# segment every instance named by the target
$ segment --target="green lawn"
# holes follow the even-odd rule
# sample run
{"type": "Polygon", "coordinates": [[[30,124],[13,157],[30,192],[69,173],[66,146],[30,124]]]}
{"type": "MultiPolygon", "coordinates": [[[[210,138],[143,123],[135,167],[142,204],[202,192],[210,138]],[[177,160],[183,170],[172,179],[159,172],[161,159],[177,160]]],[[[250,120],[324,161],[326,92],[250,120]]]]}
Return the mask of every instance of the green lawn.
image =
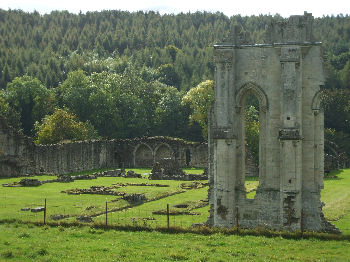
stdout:
{"type": "Polygon", "coordinates": [[[135,232],[95,229],[88,227],[79,228],[75,227],[66,228],[60,227],[50,228],[46,226],[40,228],[38,226],[13,224],[0,224],[1,239],[0,244],[0,261],[19,261],[350,261],[350,241],[324,241],[315,239],[305,240],[289,240],[281,238],[271,238],[251,236],[242,236],[218,234],[208,235],[201,235],[189,233],[181,233],[175,234],[143,231],[135,232]]]}
{"type": "MultiPolygon", "coordinates": [[[[189,209],[183,209],[173,208],[174,205],[188,202],[190,208],[198,202],[207,198],[207,186],[200,189],[189,189],[185,190],[180,187],[183,183],[190,184],[193,182],[160,180],[149,180],[145,178],[130,178],[108,177],[103,177],[92,180],[77,180],[72,183],[50,183],[42,185],[38,187],[0,187],[0,198],[6,200],[0,202],[0,219],[16,219],[35,222],[43,220],[43,212],[35,213],[28,211],[19,211],[23,208],[32,208],[44,205],[45,198],[47,201],[47,221],[51,220],[51,215],[69,215],[69,217],[64,219],[65,222],[71,222],[76,221],[76,217],[83,215],[95,216],[94,221],[96,222],[105,221],[105,215],[96,216],[105,210],[105,203],[107,202],[109,211],[129,207],[130,203],[118,196],[108,195],[95,195],[91,194],[71,195],[60,192],[76,188],[86,189],[92,186],[110,186],[122,183],[134,183],[157,184],[168,185],[168,187],[144,186],[127,186],[114,189],[115,192],[124,192],[128,194],[139,193],[144,194],[148,201],[137,207],[129,208],[116,212],[110,212],[108,215],[109,222],[113,224],[140,224],[150,226],[166,226],[166,216],[162,215],[153,215],[152,212],[166,209],[168,203],[171,210],[186,211],[189,209]]],[[[194,223],[199,223],[205,221],[208,214],[208,207],[204,207],[197,211],[198,215],[176,215],[172,220],[172,225],[190,226],[194,223]]],[[[12,178],[8,179],[0,179],[0,184],[10,183],[21,180],[19,178],[12,178]]],[[[52,176],[39,176],[31,178],[42,180],[56,179],[52,176]]],[[[146,174],[150,172],[150,169],[133,169],[136,173],[146,174]]],[[[193,172],[199,172],[198,169],[194,169],[193,172]]]]}
{"type": "MultiPolygon", "coordinates": [[[[27,211],[19,211],[23,208],[31,208],[44,205],[45,197],[47,201],[47,221],[50,221],[50,216],[59,214],[71,216],[63,220],[70,222],[76,221],[76,217],[82,215],[95,216],[94,221],[99,222],[105,221],[105,215],[97,216],[105,211],[105,203],[108,202],[108,221],[113,224],[127,224],[153,226],[164,226],[166,222],[166,216],[153,214],[154,211],[164,211],[169,203],[171,213],[187,212],[188,214],[170,216],[172,225],[183,226],[190,226],[194,223],[204,222],[208,215],[208,206],[205,206],[203,200],[207,199],[207,186],[199,189],[181,189],[181,183],[191,184],[192,182],[160,180],[159,181],[145,179],[151,170],[145,168],[132,170],[145,176],[141,179],[131,178],[103,177],[91,180],[78,180],[71,183],[50,183],[37,187],[0,187],[0,198],[4,200],[0,202],[0,219],[17,219],[25,221],[43,221],[43,213],[35,213],[27,211]],[[123,192],[128,194],[141,193],[145,195],[147,200],[144,204],[134,207],[119,196],[86,194],[78,195],[71,195],[60,192],[71,189],[86,189],[92,186],[112,186],[120,183],[157,184],[168,185],[168,187],[140,186],[127,185],[113,190],[117,192],[123,192]],[[186,204],[188,208],[175,208],[179,204],[186,204]],[[119,209],[119,212],[112,212],[119,209]]],[[[350,169],[335,172],[338,178],[325,180],[321,198],[326,204],[324,208],[324,213],[326,217],[347,234],[350,234],[350,169]]],[[[257,178],[246,178],[247,197],[253,198],[258,184],[257,178]]],[[[0,179],[0,184],[10,183],[21,180],[20,178],[0,179]]],[[[204,169],[186,169],[186,173],[201,173],[204,169]]],[[[54,176],[37,176],[38,180],[45,180],[54,179],[54,176]]]]}
{"type": "MultiPolygon", "coordinates": [[[[180,185],[184,183],[188,186],[194,184],[188,181],[148,180],[145,175],[141,179],[106,177],[91,180],[79,180],[72,183],[51,183],[36,187],[0,187],[0,260],[21,261],[186,261],[350,261],[350,242],[345,240],[341,241],[329,241],[312,239],[306,240],[289,240],[278,237],[270,238],[262,237],[226,235],[218,233],[205,236],[200,234],[184,233],[137,232],[96,229],[88,226],[78,227],[61,227],[35,226],[31,224],[21,224],[20,221],[43,222],[43,212],[35,213],[28,211],[20,211],[21,208],[43,206],[45,197],[47,200],[47,222],[53,222],[50,216],[54,214],[65,214],[71,216],[61,221],[68,222],[75,222],[78,215],[92,215],[95,223],[105,223],[104,213],[106,200],[108,204],[108,224],[113,225],[127,225],[151,228],[167,226],[167,219],[165,215],[153,214],[154,211],[165,212],[168,203],[170,208],[170,226],[189,228],[194,223],[201,223],[207,219],[209,207],[206,202],[208,186],[190,189],[180,185]],[[148,198],[144,204],[133,206],[118,196],[104,195],[69,195],[60,191],[78,188],[88,188],[92,186],[111,186],[124,183],[124,187],[113,189],[117,192],[134,193],[142,193],[148,198]],[[169,186],[167,187],[145,186],[136,186],[131,183],[160,184],[169,186]],[[14,223],[6,222],[5,219],[15,219],[14,223]],[[121,211],[110,212],[117,209],[121,211]]],[[[326,204],[323,210],[327,219],[331,220],[346,235],[350,235],[350,169],[337,171],[338,179],[325,179],[322,199],[326,204]]],[[[253,198],[258,182],[256,178],[249,178],[246,182],[247,191],[252,191],[247,195],[253,198]]],[[[0,185],[20,180],[20,178],[0,179],[0,185]]],[[[148,174],[151,169],[136,169],[137,173],[148,174]]],[[[52,176],[37,176],[41,181],[56,178],[52,176]]],[[[202,173],[200,169],[192,169],[193,173],[202,173]]]]}
{"type": "Polygon", "coordinates": [[[335,179],[326,179],[324,182],[324,188],[321,194],[321,200],[325,203],[324,210],[325,217],[329,220],[346,234],[350,235],[350,169],[343,170],[332,172],[339,177],[335,179]]]}

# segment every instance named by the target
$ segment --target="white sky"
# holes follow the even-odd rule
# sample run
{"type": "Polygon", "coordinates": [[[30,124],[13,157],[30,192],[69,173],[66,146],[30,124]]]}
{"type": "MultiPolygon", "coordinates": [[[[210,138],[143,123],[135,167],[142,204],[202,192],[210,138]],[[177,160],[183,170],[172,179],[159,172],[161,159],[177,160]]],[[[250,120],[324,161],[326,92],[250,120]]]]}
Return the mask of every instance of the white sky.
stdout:
{"type": "Polygon", "coordinates": [[[218,11],[222,12],[228,16],[239,14],[243,16],[248,15],[271,14],[273,15],[277,13],[285,17],[296,14],[301,15],[306,11],[313,14],[316,17],[321,17],[324,15],[350,14],[350,0],[294,0],[290,1],[282,0],[227,0],[223,1],[207,0],[117,0],[58,0],[54,1],[50,0],[0,0],[0,8],[5,10],[12,9],[21,9],[25,11],[31,12],[35,10],[41,13],[49,13],[53,10],[67,10],[74,13],[90,11],[113,10],[129,10],[127,11],[150,10],[159,11],[161,14],[170,13],[205,11],[215,12],[218,11]]]}

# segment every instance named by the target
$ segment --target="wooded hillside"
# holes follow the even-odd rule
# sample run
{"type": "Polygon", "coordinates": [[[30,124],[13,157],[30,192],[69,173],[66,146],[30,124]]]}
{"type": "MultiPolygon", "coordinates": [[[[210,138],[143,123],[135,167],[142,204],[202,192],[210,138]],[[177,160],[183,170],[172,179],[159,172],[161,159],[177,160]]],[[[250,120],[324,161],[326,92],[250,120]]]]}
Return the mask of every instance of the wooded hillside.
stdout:
{"type": "MultiPolygon", "coordinates": [[[[162,15],[156,12],[141,12],[109,11],[72,14],[66,11],[42,15],[37,12],[29,13],[18,10],[0,10],[0,88],[2,89],[0,99],[0,110],[10,121],[12,125],[22,128],[25,133],[34,137],[37,133],[34,124],[38,130],[44,116],[53,114],[56,108],[64,108],[86,124],[91,134],[107,137],[130,137],[146,135],[165,135],[176,136],[194,140],[202,140],[200,126],[188,124],[188,119],[192,112],[188,105],[181,103],[183,97],[187,91],[205,81],[213,79],[213,44],[224,39],[235,25],[241,25],[246,34],[250,36],[252,43],[262,43],[265,29],[272,19],[283,19],[278,16],[261,15],[248,17],[236,16],[228,17],[221,13],[211,13],[203,12],[162,15]],[[48,93],[43,98],[41,89],[48,93]]],[[[350,89],[350,16],[345,16],[316,18],[314,22],[314,33],[317,40],[322,41],[329,75],[325,89],[330,90],[327,94],[326,126],[333,129],[328,133],[334,136],[334,132],[350,133],[350,110],[348,89],[350,89]],[[340,120],[335,119],[341,114],[340,120]]]]}
{"type": "MultiPolygon", "coordinates": [[[[5,88],[7,83],[16,77],[26,74],[37,78],[48,87],[57,87],[59,83],[65,80],[69,71],[83,69],[90,73],[99,69],[88,67],[87,63],[100,59],[126,56],[131,58],[136,65],[157,68],[162,65],[171,64],[174,75],[171,79],[167,79],[168,83],[182,90],[187,90],[205,80],[212,77],[213,70],[212,57],[212,45],[229,34],[230,28],[237,24],[242,26],[245,31],[249,32],[252,42],[261,43],[266,26],[271,20],[281,18],[264,15],[247,17],[236,16],[228,17],[221,13],[209,13],[203,12],[173,15],[161,15],[155,12],[142,12],[132,13],[121,11],[88,12],[84,14],[72,14],[66,11],[62,12],[56,11],[46,15],[41,15],[37,12],[27,13],[17,10],[4,11],[0,9],[0,62],[1,80],[0,87],[5,88]]],[[[337,71],[342,70],[350,58],[350,16],[342,17],[330,17],[316,18],[314,24],[314,31],[316,39],[322,42],[330,64],[337,71]]]]}

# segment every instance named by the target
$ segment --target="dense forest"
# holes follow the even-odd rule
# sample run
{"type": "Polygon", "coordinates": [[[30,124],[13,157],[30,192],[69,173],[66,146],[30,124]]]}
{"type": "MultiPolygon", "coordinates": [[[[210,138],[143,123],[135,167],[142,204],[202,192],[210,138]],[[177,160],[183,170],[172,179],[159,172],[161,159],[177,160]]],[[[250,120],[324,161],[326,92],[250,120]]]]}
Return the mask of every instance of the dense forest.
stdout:
{"type": "MultiPolygon", "coordinates": [[[[194,87],[201,88],[206,80],[213,80],[213,44],[224,39],[235,25],[240,25],[253,43],[263,43],[265,29],[272,19],[283,19],[279,16],[264,15],[247,17],[237,16],[228,17],[221,13],[198,12],[163,15],[153,11],[145,12],[108,11],[73,14],[66,11],[55,11],[43,16],[37,12],[27,13],[20,10],[0,10],[0,105],[0,112],[14,126],[23,130],[25,134],[36,137],[40,134],[55,136],[53,127],[59,119],[71,119],[66,121],[76,125],[72,130],[84,129],[84,132],[67,132],[66,139],[79,139],[95,137],[122,138],[142,136],[166,135],[201,141],[205,135],[202,123],[196,120],[193,105],[189,96],[184,101],[185,94],[194,87]]],[[[350,16],[328,16],[314,19],[314,37],[323,43],[328,79],[325,86],[325,124],[327,128],[327,137],[342,144],[342,149],[350,152],[345,142],[350,140],[350,16]]],[[[55,142],[55,139],[37,139],[43,143],[55,142]]]]}

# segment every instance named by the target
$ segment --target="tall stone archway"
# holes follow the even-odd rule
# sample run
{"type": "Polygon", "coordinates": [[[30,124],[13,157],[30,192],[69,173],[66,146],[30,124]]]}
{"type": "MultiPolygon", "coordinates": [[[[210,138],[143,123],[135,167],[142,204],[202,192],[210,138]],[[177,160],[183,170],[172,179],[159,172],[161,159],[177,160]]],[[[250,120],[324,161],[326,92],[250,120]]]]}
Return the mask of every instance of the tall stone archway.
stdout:
{"type": "Polygon", "coordinates": [[[244,186],[246,170],[246,150],[247,152],[245,137],[245,105],[246,99],[248,95],[253,94],[257,99],[259,103],[259,119],[260,123],[259,132],[259,164],[258,162],[259,170],[259,185],[265,181],[266,167],[266,111],[268,107],[268,100],[266,95],[262,88],[258,85],[252,82],[248,82],[239,89],[235,98],[236,105],[237,105],[235,110],[237,114],[237,141],[240,152],[238,152],[237,157],[239,157],[238,161],[240,166],[238,168],[239,170],[237,183],[242,190],[241,191],[244,195],[244,186]]]}
{"type": "Polygon", "coordinates": [[[237,218],[241,227],[267,227],[273,229],[293,230],[334,231],[334,227],[324,219],[322,212],[322,204],[320,200],[320,192],[323,187],[323,113],[319,106],[317,95],[325,80],[322,56],[321,43],[314,41],[312,34],[312,15],[305,12],[304,16],[292,16],[282,23],[273,22],[268,29],[265,44],[247,44],[238,31],[233,32],[231,42],[214,45],[215,79],[215,101],[211,110],[209,132],[209,169],[211,213],[207,223],[214,226],[235,226],[237,218]],[[244,188],[245,149],[244,134],[244,98],[251,92],[258,98],[260,106],[260,143],[259,147],[260,157],[259,165],[260,171],[260,182],[255,199],[247,199],[244,188]]]}

